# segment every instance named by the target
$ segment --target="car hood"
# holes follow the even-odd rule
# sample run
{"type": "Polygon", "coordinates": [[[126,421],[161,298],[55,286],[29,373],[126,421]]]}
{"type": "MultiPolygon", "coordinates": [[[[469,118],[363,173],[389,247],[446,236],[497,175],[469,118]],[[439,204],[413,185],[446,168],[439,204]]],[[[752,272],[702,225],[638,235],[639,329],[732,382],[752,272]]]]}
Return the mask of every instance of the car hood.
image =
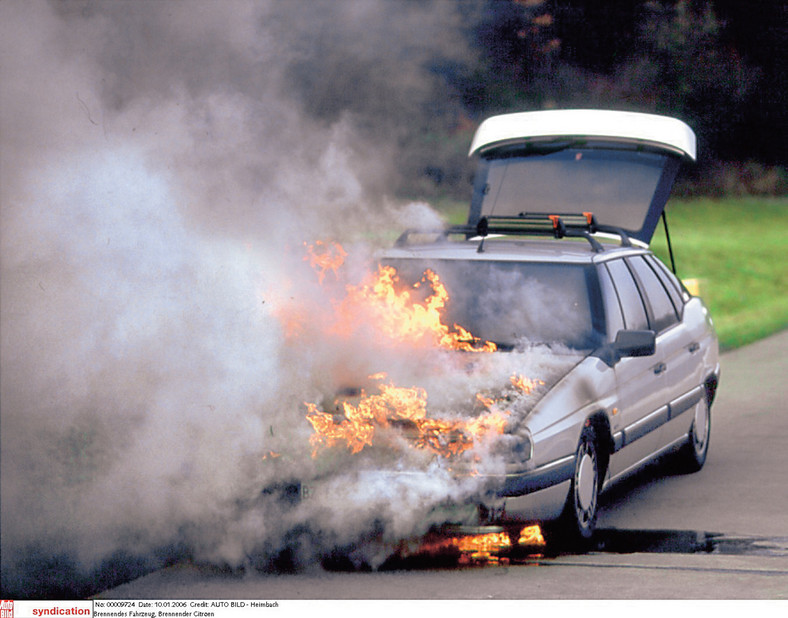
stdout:
{"type": "Polygon", "coordinates": [[[482,217],[514,217],[537,214],[561,215],[593,213],[598,224],[623,230],[629,237],[645,244],[650,242],[669,195],[682,160],[695,160],[697,139],[691,129],[680,120],[658,115],[600,110],[552,110],[501,115],[484,121],[475,134],[470,153],[478,162],[468,223],[475,226],[482,217]]]}
{"type": "Polygon", "coordinates": [[[590,359],[594,361],[595,352],[568,348],[560,344],[552,346],[539,345],[519,350],[494,352],[492,356],[499,357],[500,363],[492,363],[495,369],[489,370],[490,365],[483,359],[488,355],[479,355],[481,372],[474,367],[472,361],[466,366],[467,374],[466,379],[485,395],[505,403],[508,398],[512,406],[511,411],[513,415],[510,420],[513,427],[524,421],[539,405],[545,397],[553,397],[556,389],[562,390],[562,384],[582,365],[590,359]],[[519,376],[526,378],[530,386],[523,391],[514,387],[503,376],[519,376]],[[489,389],[484,390],[485,384],[489,389]]]}
{"type": "Polygon", "coordinates": [[[591,351],[565,350],[561,353],[554,355],[552,359],[545,364],[545,371],[539,374],[538,380],[540,384],[539,388],[535,389],[528,401],[526,416],[530,414],[546,396],[551,395],[557,387],[585,361],[595,354],[591,351]]]}

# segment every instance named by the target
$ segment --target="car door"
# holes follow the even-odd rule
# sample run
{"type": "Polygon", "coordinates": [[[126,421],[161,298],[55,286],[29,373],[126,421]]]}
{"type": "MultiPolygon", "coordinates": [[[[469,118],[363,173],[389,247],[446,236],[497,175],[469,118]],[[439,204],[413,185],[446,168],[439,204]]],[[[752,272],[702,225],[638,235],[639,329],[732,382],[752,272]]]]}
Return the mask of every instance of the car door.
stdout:
{"type": "MultiPolygon", "coordinates": [[[[618,405],[611,416],[612,430],[615,446],[615,454],[611,457],[610,468],[611,477],[623,474],[652,453],[657,447],[658,435],[656,431],[667,418],[667,409],[663,375],[664,358],[658,345],[655,355],[650,356],[622,358],[614,367],[618,394],[618,405]]],[[[648,330],[650,326],[646,306],[638,286],[629,268],[623,259],[616,259],[605,263],[615,288],[626,328],[630,330],[648,330]]]]}
{"type": "Polygon", "coordinates": [[[664,266],[658,263],[654,256],[645,256],[633,261],[634,272],[642,282],[653,311],[659,311],[660,304],[666,316],[658,331],[657,344],[664,353],[664,375],[670,406],[668,422],[661,428],[659,441],[662,446],[680,438],[687,433],[691,424],[693,415],[684,413],[692,409],[704,394],[702,384],[702,357],[698,340],[683,321],[683,300],[674,280],[668,275],[664,266]],[[675,313],[670,312],[671,307],[675,309],[675,313]],[[649,268],[643,267],[644,262],[649,268]]]}

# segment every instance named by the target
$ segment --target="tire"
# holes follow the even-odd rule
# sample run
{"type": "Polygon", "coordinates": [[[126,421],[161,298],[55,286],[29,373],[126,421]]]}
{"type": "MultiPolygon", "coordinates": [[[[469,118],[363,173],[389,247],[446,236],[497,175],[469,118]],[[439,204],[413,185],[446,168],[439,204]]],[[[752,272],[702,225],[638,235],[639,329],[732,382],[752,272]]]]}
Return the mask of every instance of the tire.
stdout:
{"type": "Polygon", "coordinates": [[[678,454],[679,464],[682,471],[689,473],[697,472],[703,468],[708,453],[711,423],[710,407],[707,398],[703,397],[696,407],[693,421],[686,442],[680,449],[678,454]]]}
{"type": "Polygon", "coordinates": [[[550,543],[561,548],[585,550],[590,546],[597,520],[600,479],[599,449],[596,434],[592,426],[586,426],[582,431],[575,454],[574,468],[568,497],[561,518],[547,528],[550,543]]]}

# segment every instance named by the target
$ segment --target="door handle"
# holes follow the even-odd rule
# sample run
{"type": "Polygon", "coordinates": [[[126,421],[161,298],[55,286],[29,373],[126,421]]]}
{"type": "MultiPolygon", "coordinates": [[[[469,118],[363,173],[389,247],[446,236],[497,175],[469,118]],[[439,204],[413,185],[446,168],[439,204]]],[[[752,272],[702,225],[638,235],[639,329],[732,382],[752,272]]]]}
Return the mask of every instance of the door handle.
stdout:
{"type": "Polygon", "coordinates": [[[691,354],[697,352],[700,348],[700,344],[696,342],[692,342],[688,347],[688,350],[691,354]]]}
{"type": "Polygon", "coordinates": [[[665,371],[667,367],[665,363],[660,363],[654,367],[653,371],[655,375],[658,375],[665,371]]]}

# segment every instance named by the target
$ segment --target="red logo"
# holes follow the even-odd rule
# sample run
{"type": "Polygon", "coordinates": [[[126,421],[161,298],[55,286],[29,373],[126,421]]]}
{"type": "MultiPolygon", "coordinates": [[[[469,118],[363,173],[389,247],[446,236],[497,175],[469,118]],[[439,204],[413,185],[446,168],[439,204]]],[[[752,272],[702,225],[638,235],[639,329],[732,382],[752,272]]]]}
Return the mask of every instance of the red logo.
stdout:
{"type": "Polygon", "coordinates": [[[0,618],[14,618],[14,600],[0,600],[0,618]]]}

